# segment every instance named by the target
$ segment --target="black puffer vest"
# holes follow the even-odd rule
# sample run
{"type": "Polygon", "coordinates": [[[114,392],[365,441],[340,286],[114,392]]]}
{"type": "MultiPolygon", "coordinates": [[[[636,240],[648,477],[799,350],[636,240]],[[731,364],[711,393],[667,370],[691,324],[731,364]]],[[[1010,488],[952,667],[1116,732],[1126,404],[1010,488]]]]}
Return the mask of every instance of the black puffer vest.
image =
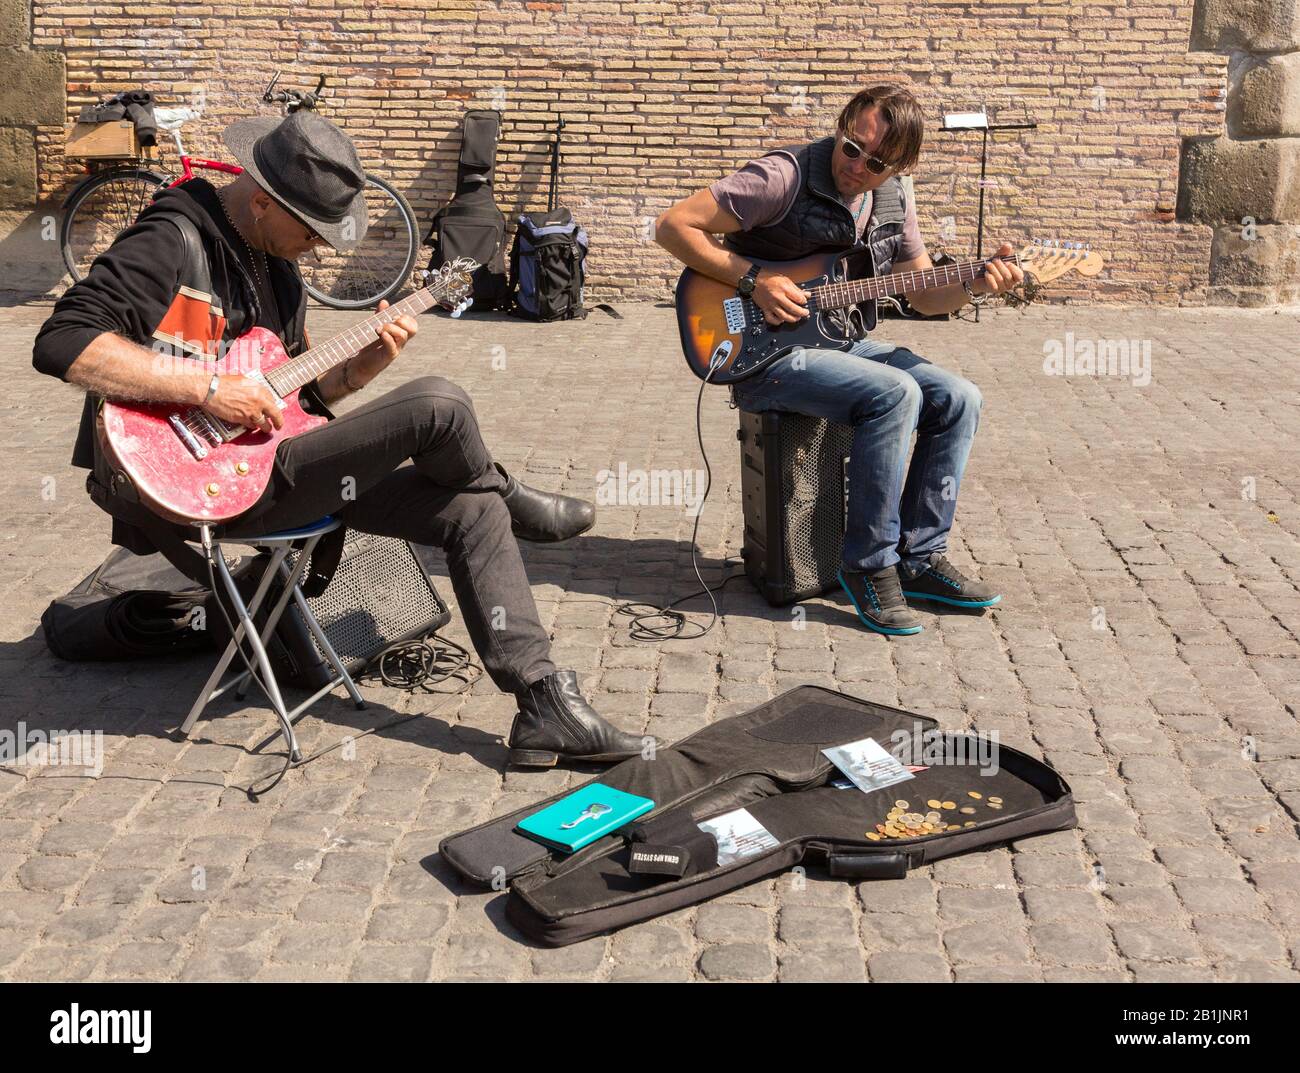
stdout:
{"type": "MultiPolygon", "coordinates": [[[[814,253],[857,249],[858,255],[849,261],[852,276],[888,274],[902,247],[906,205],[903,185],[895,175],[874,191],[871,214],[861,244],[858,240],[853,215],[838,194],[831,168],[835,137],[828,137],[809,144],[776,150],[767,155],[783,155],[795,162],[801,181],[800,189],[787,213],[775,223],[725,236],[724,243],[741,256],[769,260],[795,260],[814,253]],[[870,270],[863,262],[865,252],[870,251],[870,270]]],[[[864,312],[862,328],[874,326],[874,309],[864,312]]]]}

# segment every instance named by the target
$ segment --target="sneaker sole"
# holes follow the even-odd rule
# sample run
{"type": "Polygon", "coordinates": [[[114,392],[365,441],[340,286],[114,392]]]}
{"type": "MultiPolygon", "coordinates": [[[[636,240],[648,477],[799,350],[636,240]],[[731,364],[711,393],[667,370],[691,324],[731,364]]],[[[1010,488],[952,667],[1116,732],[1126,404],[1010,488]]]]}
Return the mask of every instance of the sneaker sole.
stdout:
{"type": "Polygon", "coordinates": [[[985,608],[998,604],[1003,597],[999,595],[987,600],[977,601],[957,599],[934,594],[908,591],[904,589],[903,595],[909,598],[935,601],[959,607],[970,608],[985,608]]]}
{"type": "Polygon", "coordinates": [[[874,623],[864,615],[855,597],[843,579],[842,573],[837,572],[837,579],[848,596],[855,609],[860,621],[870,630],[886,635],[914,635],[923,631],[923,626],[919,625],[914,627],[894,628],[882,626],[874,623]]]}

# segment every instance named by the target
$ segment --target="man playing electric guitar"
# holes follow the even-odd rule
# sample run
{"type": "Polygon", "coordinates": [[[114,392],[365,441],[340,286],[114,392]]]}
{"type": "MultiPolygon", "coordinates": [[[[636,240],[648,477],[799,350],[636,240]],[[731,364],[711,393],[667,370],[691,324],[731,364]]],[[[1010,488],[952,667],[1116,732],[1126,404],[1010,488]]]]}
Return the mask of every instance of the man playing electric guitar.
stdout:
{"type": "MultiPolygon", "coordinates": [[[[270,430],[284,425],[279,403],[267,384],[236,372],[217,376],[203,361],[255,326],[271,330],[294,355],[305,346],[306,293],[294,261],[321,243],[343,250],[359,242],[367,229],[363,170],[349,136],[315,112],[301,110],[284,119],[246,119],[227,128],[223,139],[246,171],[221,191],[199,178],[163,192],[60,300],[35,340],[35,368],[87,389],[88,397],[72,464],[92,471],[87,490],[114,518],[113,540],[143,554],[171,543],[150,512],[120,491],[132,482],[111,464],[96,434],[96,413],[102,398],[190,404],[239,428],[270,430]],[[159,362],[160,348],[193,360],[159,362]]],[[[470,397],[441,376],[420,376],[337,419],[278,443],[271,480],[259,500],[224,527],[228,536],[285,531],[333,514],[360,531],[443,547],[461,613],[485,668],[500,689],[514,693],[520,706],[509,736],[511,762],[550,767],[560,756],[609,762],[640,754],[642,740],[609,725],[585,702],[572,671],[555,669],[515,538],[542,541],[566,540],[594,524],[593,504],[524,487],[495,463],[481,437],[470,397]]],[[[365,387],[391,363],[418,328],[413,316],[400,316],[381,326],[374,340],[300,389],[299,402],[329,418],[328,404],[365,387]]]]}
{"type": "MultiPolygon", "coordinates": [[[[854,426],[855,432],[848,472],[849,504],[840,580],[866,627],[885,634],[916,634],[923,628],[906,599],[927,599],[964,607],[988,607],[1001,598],[993,589],[960,573],[945,556],[958,490],[979,420],[981,397],[975,385],[902,347],[862,337],[847,350],[798,347],[732,387],[737,405],[749,412],[787,410],[854,426]],[[913,431],[918,436],[910,470],[905,464],[913,431]]],[[[923,117],[917,101],[905,88],[882,85],[861,90],[842,108],[834,134],[813,143],[772,152],[673,206],[657,222],[656,241],[690,268],[733,287],[753,301],[772,325],[791,323],[808,316],[808,294],[786,275],[751,264],[750,258],[781,262],[864,244],[877,276],[932,268],[917,222],[915,208],[898,178],[917,163],[923,139],[923,117]]],[[[1005,244],[975,281],[908,294],[910,304],[928,315],[954,311],[979,294],[1003,293],[1023,280],[1021,268],[1004,260],[1013,250],[1005,244]]]]}

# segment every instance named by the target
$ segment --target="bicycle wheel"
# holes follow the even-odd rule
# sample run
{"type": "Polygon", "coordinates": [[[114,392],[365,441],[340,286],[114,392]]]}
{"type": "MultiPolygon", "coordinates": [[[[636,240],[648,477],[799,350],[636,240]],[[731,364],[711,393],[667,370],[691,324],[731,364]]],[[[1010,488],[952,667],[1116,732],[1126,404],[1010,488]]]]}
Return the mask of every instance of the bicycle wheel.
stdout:
{"type": "Polygon", "coordinates": [[[306,289],[313,298],[325,305],[340,309],[356,309],[372,307],[383,299],[392,297],[405,285],[413,269],[420,243],[415,216],[406,199],[384,180],[367,175],[366,195],[368,226],[362,242],[342,253],[326,247],[318,247],[298,262],[306,289]]]}
{"type": "Polygon", "coordinates": [[[89,178],[74,190],[67,201],[60,228],[60,244],[64,263],[74,282],[83,279],[94,260],[110,246],[120,232],[132,224],[143,209],[150,204],[153,196],[166,182],[166,178],[144,168],[124,167],[105,171],[89,178]]]}

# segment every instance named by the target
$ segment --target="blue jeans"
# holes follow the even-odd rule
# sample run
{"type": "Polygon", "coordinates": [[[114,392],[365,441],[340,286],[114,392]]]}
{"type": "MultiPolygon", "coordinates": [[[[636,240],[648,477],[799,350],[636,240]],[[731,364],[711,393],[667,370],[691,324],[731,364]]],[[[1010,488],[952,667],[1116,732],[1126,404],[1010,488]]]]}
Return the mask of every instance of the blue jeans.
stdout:
{"type": "Polygon", "coordinates": [[[982,398],[974,384],[931,363],[907,349],[867,339],[856,343],[848,351],[796,348],[756,376],[734,385],[734,398],[740,409],[753,413],[774,410],[796,412],[855,427],[848,471],[848,516],[843,553],[845,568],[875,572],[900,562],[918,566],[936,552],[944,552],[955,513],[959,487],[979,421],[982,398]],[[906,465],[912,431],[918,433],[911,466],[906,465]]]}

